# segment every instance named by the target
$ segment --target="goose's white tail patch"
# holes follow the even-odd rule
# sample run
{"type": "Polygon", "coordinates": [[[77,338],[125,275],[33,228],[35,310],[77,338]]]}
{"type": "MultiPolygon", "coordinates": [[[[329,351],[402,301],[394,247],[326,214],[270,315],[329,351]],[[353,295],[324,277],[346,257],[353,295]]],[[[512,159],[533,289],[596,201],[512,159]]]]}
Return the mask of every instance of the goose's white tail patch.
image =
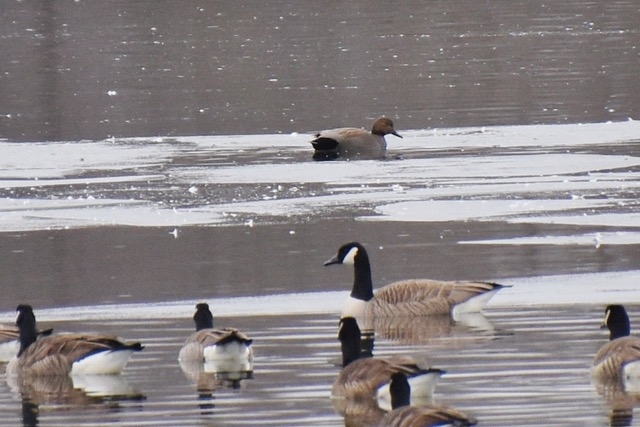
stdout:
{"type": "Polygon", "coordinates": [[[624,385],[625,391],[635,393],[640,392],[640,360],[631,362],[624,365],[623,369],[624,381],[624,385]]]}
{"type": "Polygon", "coordinates": [[[120,350],[116,351],[103,351],[84,358],[78,361],[74,362],[72,366],[71,375],[104,375],[117,374],[121,373],[134,351],[132,350],[120,350]]]}
{"type": "Polygon", "coordinates": [[[205,362],[223,362],[227,361],[232,362],[250,362],[252,358],[253,354],[251,347],[244,343],[237,342],[233,341],[222,345],[214,345],[205,347],[203,352],[204,354],[205,362]]]}
{"type": "Polygon", "coordinates": [[[203,368],[204,372],[211,373],[232,373],[253,372],[253,365],[251,359],[246,359],[222,360],[217,360],[204,361],[203,368]]]}
{"type": "Polygon", "coordinates": [[[455,321],[457,315],[468,313],[474,313],[482,311],[488,302],[501,288],[497,288],[492,290],[473,297],[462,303],[455,305],[452,310],[452,315],[455,321]]]}
{"type": "MultiPolygon", "coordinates": [[[[410,402],[412,406],[417,406],[424,405],[432,401],[436,385],[442,374],[440,371],[433,371],[417,376],[408,378],[411,391],[410,402]]],[[[391,411],[391,397],[389,387],[389,383],[386,383],[377,390],[377,402],[380,409],[387,411],[391,411]]]]}

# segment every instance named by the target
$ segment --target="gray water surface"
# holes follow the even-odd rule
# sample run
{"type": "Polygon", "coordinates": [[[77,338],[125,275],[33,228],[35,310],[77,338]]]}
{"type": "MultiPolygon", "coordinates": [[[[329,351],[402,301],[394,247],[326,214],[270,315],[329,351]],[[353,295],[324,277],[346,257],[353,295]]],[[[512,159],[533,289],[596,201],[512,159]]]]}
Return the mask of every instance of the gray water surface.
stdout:
{"type": "Polygon", "coordinates": [[[352,2],[347,4],[325,1],[294,3],[284,1],[256,2],[189,2],[116,0],[105,3],[92,1],[28,3],[7,1],[0,15],[0,49],[5,59],[0,66],[0,137],[21,141],[99,139],[110,137],[310,132],[337,126],[370,126],[372,119],[384,113],[395,119],[397,130],[469,126],[618,121],[638,117],[640,110],[639,76],[640,11],[635,0],[611,1],[443,1],[352,2]]]}
{"type": "MultiPolygon", "coordinates": [[[[323,315],[289,315],[223,319],[220,324],[231,324],[250,330],[255,340],[255,370],[251,378],[236,382],[207,378],[191,379],[181,371],[176,358],[182,340],[191,330],[190,320],[125,321],[46,322],[59,330],[122,330],[130,338],[141,339],[147,347],[142,353],[134,355],[121,379],[128,387],[128,396],[102,398],[85,396],[77,390],[73,399],[58,392],[46,394],[44,386],[37,392],[19,394],[3,384],[0,390],[2,425],[30,424],[25,417],[25,403],[37,403],[36,417],[41,425],[262,425],[305,426],[372,425],[383,413],[373,407],[343,407],[329,398],[331,384],[338,373],[339,347],[336,337],[336,317],[323,315]]],[[[608,425],[611,418],[632,417],[636,399],[623,393],[603,397],[590,382],[588,371],[591,356],[606,338],[598,329],[599,307],[557,306],[553,308],[490,309],[480,326],[458,324],[434,334],[428,319],[403,330],[414,332],[413,338],[398,339],[398,335],[377,334],[375,354],[411,354],[447,371],[437,387],[435,400],[472,413],[485,425],[505,426],[522,425],[608,425]]]]}

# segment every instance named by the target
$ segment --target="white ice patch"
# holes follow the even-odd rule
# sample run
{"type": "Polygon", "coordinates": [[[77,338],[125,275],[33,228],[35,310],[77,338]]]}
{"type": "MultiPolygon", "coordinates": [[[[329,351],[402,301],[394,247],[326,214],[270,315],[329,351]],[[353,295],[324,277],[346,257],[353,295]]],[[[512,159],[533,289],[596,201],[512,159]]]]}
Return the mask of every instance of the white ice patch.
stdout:
{"type": "MultiPolygon", "coordinates": [[[[543,276],[500,279],[500,283],[512,286],[500,290],[488,303],[485,313],[490,313],[490,307],[509,308],[523,306],[560,306],[570,304],[594,304],[605,305],[613,303],[640,304],[640,293],[637,289],[640,278],[640,270],[633,271],[543,276]]],[[[325,292],[292,293],[230,298],[213,298],[208,300],[211,310],[216,313],[216,317],[256,316],[337,313],[342,311],[346,299],[350,297],[348,291],[331,291],[325,292]]],[[[38,310],[38,321],[44,321],[119,319],[179,319],[190,318],[193,314],[193,307],[202,300],[186,300],[172,302],[119,304],[42,309],[38,310]]],[[[14,311],[0,313],[0,322],[9,322],[14,318],[14,311]]]]}
{"type": "Polygon", "coordinates": [[[594,233],[568,235],[557,235],[537,236],[517,237],[505,239],[493,239],[466,241],[460,241],[459,244],[475,245],[559,245],[561,246],[568,245],[592,246],[598,248],[603,245],[635,245],[640,244],[640,232],[600,232],[594,233]]]}
{"type": "Polygon", "coordinates": [[[359,219],[382,221],[418,221],[495,220],[517,222],[628,226],[639,223],[640,215],[634,212],[640,183],[635,170],[640,164],[640,157],[621,154],[607,154],[606,146],[638,143],[640,122],[630,122],[580,125],[550,125],[406,131],[404,140],[394,141],[393,151],[408,153],[404,160],[311,162],[310,135],[247,135],[128,139],[65,143],[0,143],[0,183],[6,194],[0,205],[0,231],[13,231],[120,225],[148,226],[233,225],[250,220],[252,224],[273,220],[290,221],[298,217],[321,216],[340,210],[365,207],[373,212],[359,219]],[[172,191],[182,191],[190,196],[187,205],[170,206],[138,196],[136,190],[159,180],[167,192],[166,199],[173,197],[172,191]],[[87,188],[71,196],[40,197],[30,194],[69,185],[87,188]],[[111,199],[114,187],[125,188],[129,185],[131,200],[111,199]],[[210,162],[181,162],[185,155],[189,158],[216,159],[216,168],[210,162]],[[231,201],[216,192],[216,188],[235,195],[231,201]],[[247,151],[252,153],[253,161],[244,161],[247,151]],[[189,193],[188,188],[198,188],[198,193],[189,193]],[[91,177],[82,177],[85,171],[91,171],[91,177]]]}

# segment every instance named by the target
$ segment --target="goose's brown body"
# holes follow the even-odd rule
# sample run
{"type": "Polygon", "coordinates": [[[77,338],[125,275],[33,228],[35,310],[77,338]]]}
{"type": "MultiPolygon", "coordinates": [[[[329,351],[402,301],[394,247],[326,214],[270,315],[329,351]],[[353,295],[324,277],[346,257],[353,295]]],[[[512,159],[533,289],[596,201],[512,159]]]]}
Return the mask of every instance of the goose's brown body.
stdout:
{"type": "Polygon", "coordinates": [[[138,343],[134,344],[126,344],[115,336],[96,334],[60,334],[41,338],[31,345],[17,358],[11,361],[7,368],[7,372],[28,376],[38,376],[69,375],[73,371],[75,363],[85,358],[102,352],[119,353],[124,360],[120,364],[120,360],[112,366],[107,367],[99,372],[90,372],[94,374],[119,374],[129,357],[133,352],[142,350],[142,346],[138,343]]]}
{"type": "Polygon", "coordinates": [[[245,333],[234,328],[222,328],[218,329],[208,328],[197,331],[188,338],[180,351],[179,356],[180,360],[201,361],[205,361],[205,348],[215,346],[222,346],[234,342],[243,343],[248,347],[252,341],[245,333]]]}
{"type": "Polygon", "coordinates": [[[6,373],[11,376],[53,376],[74,374],[78,375],[87,374],[93,375],[100,374],[116,374],[120,373],[133,353],[143,350],[143,346],[139,343],[127,344],[115,336],[94,333],[84,334],[80,333],[51,335],[38,339],[38,334],[36,328],[36,319],[31,306],[22,303],[17,308],[18,315],[16,321],[20,334],[20,349],[16,357],[12,358],[7,365],[6,373]]]}
{"type": "Polygon", "coordinates": [[[402,372],[409,376],[414,376],[424,372],[425,370],[419,367],[417,361],[411,357],[407,356],[393,356],[381,358],[368,358],[355,360],[342,369],[332,388],[332,396],[353,399],[373,398],[378,388],[384,385],[390,381],[391,375],[397,372],[402,372]]]}
{"type": "MultiPolygon", "coordinates": [[[[374,297],[366,307],[365,315],[378,317],[413,316],[449,314],[458,306],[484,294],[498,290],[503,287],[492,283],[464,281],[442,281],[426,279],[414,279],[395,282],[379,289],[374,293],[374,297]]],[[[480,311],[484,303],[475,307],[470,307],[468,311],[480,311]]]]}

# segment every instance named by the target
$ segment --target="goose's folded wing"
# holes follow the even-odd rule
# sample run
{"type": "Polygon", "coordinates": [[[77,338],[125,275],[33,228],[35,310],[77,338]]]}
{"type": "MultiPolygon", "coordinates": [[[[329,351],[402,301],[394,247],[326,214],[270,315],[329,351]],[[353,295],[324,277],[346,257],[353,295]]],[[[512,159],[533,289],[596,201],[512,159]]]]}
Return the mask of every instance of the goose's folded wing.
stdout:
{"type": "Polygon", "coordinates": [[[392,374],[398,372],[403,372],[409,377],[415,376],[418,373],[424,371],[414,359],[408,356],[393,356],[385,358],[373,358],[359,359],[346,366],[340,373],[333,386],[332,395],[337,396],[355,397],[362,396],[372,396],[377,390],[381,386],[389,382],[392,374]]]}
{"type": "Polygon", "coordinates": [[[598,370],[597,374],[612,376],[618,375],[620,367],[627,363],[640,360],[640,338],[632,336],[615,339],[602,346],[594,358],[593,364],[598,370]]]}
{"type": "Polygon", "coordinates": [[[130,347],[120,341],[115,336],[101,335],[71,334],[61,334],[41,338],[30,346],[19,358],[20,363],[29,375],[61,375],[69,373],[74,362],[90,354],[110,349],[130,347]]]}
{"type": "Polygon", "coordinates": [[[3,343],[17,340],[19,337],[19,332],[17,327],[0,326],[0,343],[3,343]]]}
{"type": "Polygon", "coordinates": [[[221,344],[234,340],[243,342],[250,344],[252,340],[243,332],[233,328],[225,328],[215,329],[203,329],[194,333],[188,338],[186,343],[197,343],[204,347],[221,344]]]}
{"type": "Polygon", "coordinates": [[[62,356],[71,360],[76,360],[85,356],[91,353],[112,349],[119,349],[129,346],[121,341],[115,336],[107,335],[65,334],[61,334],[41,338],[27,349],[22,357],[31,360],[40,360],[53,355],[62,356]]]}
{"type": "Polygon", "coordinates": [[[444,314],[450,312],[452,307],[475,297],[503,287],[497,284],[481,282],[464,282],[442,281],[426,279],[416,279],[414,280],[406,280],[392,283],[376,291],[374,300],[371,304],[374,314],[380,315],[387,311],[391,310],[395,312],[387,314],[391,316],[396,315],[444,314]]]}

